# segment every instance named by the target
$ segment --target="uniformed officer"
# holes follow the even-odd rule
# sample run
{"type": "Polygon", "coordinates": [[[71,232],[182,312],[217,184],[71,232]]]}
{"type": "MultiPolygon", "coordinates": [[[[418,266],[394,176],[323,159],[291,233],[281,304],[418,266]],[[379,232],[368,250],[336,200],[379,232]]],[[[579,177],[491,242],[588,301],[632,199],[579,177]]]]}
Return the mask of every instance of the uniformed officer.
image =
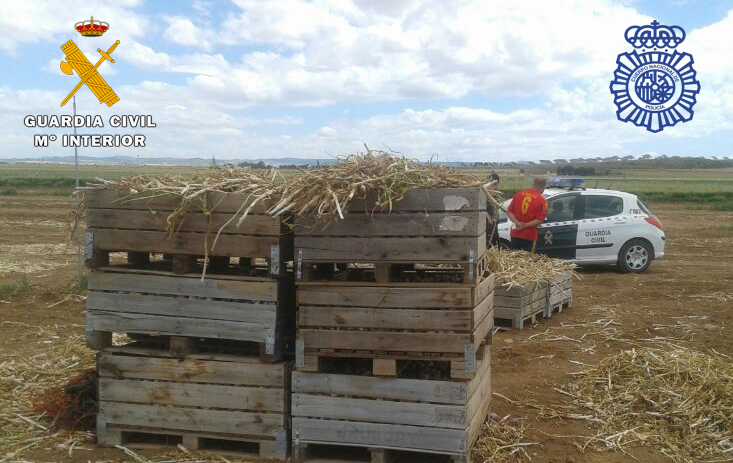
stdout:
{"type": "Polygon", "coordinates": [[[537,226],[544,222],[546,218],[548,210],[548,203],[542,195],[546,185],[546,178],[539,177],[534,179],[532,188],[519,192],[512,198],[512,202],[507,209],[507,215],[514,224],[514,228],[510,232],[512,249],[534,252],[535,247],[538,236],[537,226]]]}

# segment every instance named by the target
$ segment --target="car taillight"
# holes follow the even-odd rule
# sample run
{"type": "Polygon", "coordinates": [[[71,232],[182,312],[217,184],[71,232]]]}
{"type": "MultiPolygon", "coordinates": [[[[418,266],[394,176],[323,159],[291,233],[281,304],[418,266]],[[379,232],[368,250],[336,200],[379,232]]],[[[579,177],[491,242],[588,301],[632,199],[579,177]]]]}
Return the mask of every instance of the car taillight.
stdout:
{"type": "Polygon", "coordinates": [[[661,222],[655,217],[647,217],[643,219],[648,223],[658,228],[663,231],[663,227],[661,222]]]}

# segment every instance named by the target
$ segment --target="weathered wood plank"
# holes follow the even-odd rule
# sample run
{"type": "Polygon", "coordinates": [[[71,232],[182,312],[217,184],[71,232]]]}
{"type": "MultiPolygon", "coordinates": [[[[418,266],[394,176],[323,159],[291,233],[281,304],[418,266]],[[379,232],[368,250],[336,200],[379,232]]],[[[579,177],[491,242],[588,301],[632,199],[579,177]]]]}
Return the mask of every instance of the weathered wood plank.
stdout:
{"type": "MultiPolygon", "coordinates": [[[[280,244],[280,237],[236,235],[220,235],[215,248],[211,249],[215,234],[195,233],[178,233],[169,239],[165,232],[153,231],[89,228],[88,233],[93,233],[93,242],[96,249],[111,251],[137,251],[163,253],[198,255],[203,255],[207,248],[209,255],[217,256],[269,258],[271,246],[280,244]]],[[[281,254],[288,251],[281,248],[281,254]]]]}
{"type": "Polygon", "coordinates": [[[363,237],[396,236],[468,236],[478,237],[485,234],[487,213],[483,211],[474,211],[470,212],[436,213],[427,214],[423,212],[413,213],[372,214],[368,213],[346,213],[343,219],[333,221],[325,228],[319,225],[313,216],[296,216],[294,233],[298,236],[359,236],[363,237]]]}
{"type": "Polygon", "coordinates": [[[302,306],[298,308],[299,316],[298,327],[340,327],[363,328],[382,328],[416,330],[467,331],[471,331],[471,322],[473,318],[473,310],[444,310],[392,309],[314,306],[302,306]]]}
{"type": "Polygon", "coordinates": [[[466,430],[429,427],[328,420],[311,419],[294,417],[292,421],[294,435],[298,435],[301,443],[327,443],[360,446],[371,446],[385,448],[419,451],[430,451],[452,453],[462,453],[468,451],[466,430]]]}
{"type": "MultiPolygon", "coordinates": [[[[479,188],[441,188],[437,189],[413,189],[406,191],[404,198],[392,203],[391,212],[439,212],[472,211],[486,211],[487,199],[485,193],[479,188]]],[[[377,196],[376,192],[370,192],[365,199],[357,198],[352,199],[346,207],[347,211],[358,212],[373,211],[377,203],[377,196]]]]}
{"type": "MultiPolygon", "coordinates": [[[[180,232],[209,232],[218,233],[223,225],[230,223],[221,232],[226,234],[278,236],[282,234],[281,219],[267,215],[257,214],[251,214],[237,227],[238,218],[231,221],[233,214],[214,213],[207,216],[200,212],[191,211],[184,218],[183,222],[175,227],[180,232]]],[[[105,209],[91,209],[87,210],[86,224],[88,228],[128,229],[167,231],[167,218],[171,211],[110,209],[105,209]]]]}
{"type": "Polygon", "coordinates": [[[465,406],[445,405],[384,400],[362,399],[293,393],[292,398],[292,414],[296,417],[356,421],[361,421],[420,426],[431,426],[456,429],[465,429],[468,425],[465,406]]]}
{"type": "Polygon", "coordinates": [[[437,238],[427,237],[410,237],[404,238],[394,237],[356,238],[295,236],[295,246],[304,261],[319,262],[373,262],[377,261],[400,262],[442,262],[469,261],[469,253],[472,249],[475,256],[481,256],[486,250],[486,240],[484,234],[476,238],[454,237],[437,238]]]}
{"type": "Polygon", "coordinates": [[[287,384],[289,368],[283,363],[268,364],[262,363],[258,360],[241,357],[231,362],[194,359],[185,359],[124,355],[101,352],[97,358],[97,370],[101,378],[195,382],[255,386],[283,387],[287,384]]]}
{"type": "Polygon", "coordinates": [[[466,403],[469,397],[467,383],[456,381],[440,381],[374,377],[304,372],[292,372],[292,387],[293,393],[309,394],[329,394],[342,396],[357,395],[363,397],[402,400],[461,405],[466,403]]]}
{"type": "Polygon", "coordinates": [[[145,403],[163,405],[201,407],[276,413],[285,413],[285,390],[281,388],[272,388],[216,385],[184,382],[151,381],[129,380],[117,380],[109,378],[99,378],[99,401],[145,403]]]}
{"type": "Polygon", "coordinates": [[[228,320],[253,323],[264,325],[274,325],[276,320],[277,305],[272,302],[234,302],[181,297],[162,296],[136,293],[118,293],[94,291],[87,291],[87,310],[138,313],[176,317],[185,317],[218,320],[228,320]]]}
{"type": "Polygon", "coordinates": [[[278,281],[244,281],[228,279],[219,279],[214,275],[208,275],[202,282],[199,275],[188,277],[145,274],[121,273],[101,271],[91,271],[88,277],[88,290],[107,291],[122,291],[185,296],[189,296],[256,301],[277,301],[278,281]]]}
{"type": "Polygon", "coordinates": [[[304,342],[305,349],[376,349],[390,351],[428,352],[443,353],[464,353],[465,345],[473,342],[474,336],[470,333],[463,334],[449,333],[384,332],[372,331],[359,331],[298,329],[298,338],[304,342]]]}
{"type": "Polygon", "coordinates": [[[158,335],[173,335],[258,342],[265,342],[268,335],[274,336],[274,327],[253,323],[192,318],[172,317],[136,313],[97,311],[88,311],[87,323],[91,321],[92,331],[106,331],[128,333],[136,333],[158,335]]]}
{"type": "MultiPolygon", "coordinates": [[[[129,209],[171,211],[180,205],[181,196],[169,194],[153,196],[150,192],[144,192],[133,194],[127,191],[112,189],[91,189],[84,192],[88,208],[102,208],[129,209]]],[[[208,208],[220,213],[234,213],[247,208],[255,199],[245,193],[235,193],[207,192],[205,197],[208,208]]],[[[268,200],[259,202],[251,209],[251,213],[265,213],[267,209],[277,203],[277,197],[268,200]]],[[[194,210],[199,209],[203,203],[199,202],[194,205],[194,210]]]]}
{"type": "Polygon", "coordinates": [[[275,436],[282,431],[285,423],[285,415],[280,413],[254,413],[238,411],[216,410],[137,404],[131,404],[107,402],[100,402],[99,407],[99,414],[104,417],[108,425],[141,426],[186,431],[196,431],[254,435],[259,436],[275,436]]]}
{"type": "Polygon", "coordinates": [[[449,288],[413,287],[365,286],[356,284],[352,286],[307,285],[299,287],[297,293],[298,305],[328,305],[344,307],[407,308],[429,309],[434,308],[442,309],[451,308],[474,308],[472,288],[465,287],[449,288]]]}

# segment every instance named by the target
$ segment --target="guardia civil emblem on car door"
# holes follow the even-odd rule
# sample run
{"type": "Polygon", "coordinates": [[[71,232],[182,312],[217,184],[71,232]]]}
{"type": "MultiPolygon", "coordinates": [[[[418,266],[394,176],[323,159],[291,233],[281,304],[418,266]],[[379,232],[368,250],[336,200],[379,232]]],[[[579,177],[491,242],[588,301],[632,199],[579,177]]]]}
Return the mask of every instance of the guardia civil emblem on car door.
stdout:
{"type": "Polygon", "coordinates": [[[692,120],[694,114],[693,107],[700,89],[700,84],[696,79],[696,72],[693,68],[694,59],[689,53],[681,52],[674,49],[686,39],[685,30],[678,26],[664,26],[655,20],[648,26],[630,26],[625,33],[625,40],[636,49],[631,52],[618,55],[614,81],[609,85],[617,108],[617,118],[623,122],[631,122],[652,132],[658,132],[679,122],[686,122],[692,120]]]}

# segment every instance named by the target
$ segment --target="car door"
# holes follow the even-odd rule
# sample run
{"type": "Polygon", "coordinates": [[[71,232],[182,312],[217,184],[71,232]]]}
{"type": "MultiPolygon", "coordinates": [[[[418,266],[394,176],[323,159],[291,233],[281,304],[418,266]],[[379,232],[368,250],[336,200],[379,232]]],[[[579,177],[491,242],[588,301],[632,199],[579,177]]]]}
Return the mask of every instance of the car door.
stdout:
{"type": "Polygon", "coordinates": [[[599,193],[595,192],[584,192],[582,196],[582,202],[578,224],[577,261],[584,262],[613,263],[617,260],[619,250],[627,238],[631,224],[623,196],[608,192],[599,193]]]}
{"type": "Polygon", "coordinates": [[[538,239],[535,252],[556,258],[572,260],[576,258],[576,253],[578,226],[577,219],[580,192],[565,193],[548,198],[548,214],[544,223],[538,226],[538,239]]]}

